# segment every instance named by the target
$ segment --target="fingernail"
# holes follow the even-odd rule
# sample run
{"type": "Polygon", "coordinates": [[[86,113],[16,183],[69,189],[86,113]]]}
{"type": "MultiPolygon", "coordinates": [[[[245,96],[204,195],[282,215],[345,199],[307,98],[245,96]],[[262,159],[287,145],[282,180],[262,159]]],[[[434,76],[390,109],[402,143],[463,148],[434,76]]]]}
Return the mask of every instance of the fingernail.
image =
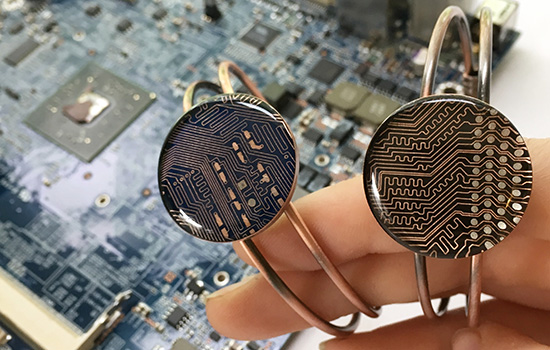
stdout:
{"type": "Polygon", "coordinates": [[[481,335],[477,329],[469,328],[465,328],[459,330],[454,333],[452,340],[452,350],[481,350],[481,335]]]}
{"type": "Polygon", "coordinates": [[[243,287],[250,282],[258,277],[260,275],[250,275],[252,276],[247,276],[243,278],[240,282],[230,285],[215,292],[207,296],[206,299],[209,300],[222,297],[230,293],[234,292],[234,291],[243,287]]]}

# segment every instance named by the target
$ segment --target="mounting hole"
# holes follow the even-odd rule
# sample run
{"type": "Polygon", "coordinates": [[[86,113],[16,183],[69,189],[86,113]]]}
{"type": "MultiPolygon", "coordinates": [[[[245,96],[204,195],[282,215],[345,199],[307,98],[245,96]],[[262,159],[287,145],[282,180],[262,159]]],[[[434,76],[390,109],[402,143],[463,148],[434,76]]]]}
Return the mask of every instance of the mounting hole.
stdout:
{"type": "Polygon", "coordinates": [[[226,286],[229,282],[230,280],[230,276],[228,272],[224,271],[220,271],[215,274],[213,279],[216,286],[222,287],[226,286]]]}
{"type": "Polygon", "coordinates": [[[314,161],[317,166],[323,167],[328,165],[330,161],[330,157],[326,154],[320,154],[315,157],[314,161]]]}
{"type": "Polygon", "coordinates": [[[99,208],[103,208],[109,205],[111,200],[110,196],[106,194],[101,194],[96,198],[95,203],[95,205],[99,208]]]}

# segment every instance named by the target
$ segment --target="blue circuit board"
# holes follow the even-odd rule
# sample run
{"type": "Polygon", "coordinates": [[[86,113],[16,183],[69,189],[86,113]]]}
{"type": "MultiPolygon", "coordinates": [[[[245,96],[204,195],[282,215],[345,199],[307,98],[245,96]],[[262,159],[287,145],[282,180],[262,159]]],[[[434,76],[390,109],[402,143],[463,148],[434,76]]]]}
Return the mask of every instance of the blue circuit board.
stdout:
{"type": "MultiPolygon", "coordinates": [[[[395,40],[357,38],[339,29],[338,23],[324,6],[311,2],[276,2],[260,0],[219,1],[218,7],[223,17],[216,21],[203,14],[203,1],[156,0],[152,1],[113,0],[35,1],[0,1],[0,73],[0,271],[19,283],[78,332],[85,334],[120,292],[131,291],[125,314],[98,345],[98,349],[178,349],[177,341],[187,342],[199,350],[244,349],[281,350],[290,336],[250,343],[219,337],[205,319],[204,296],[255,271],[241,261],[229,245],[208,243],[185,234],[174,224],[162,204],[157,183],[158,158],[165,137],[182,113],[181,100],[186,87],[198,78],[216,80],[218,62],[227,59],[237,62],[262,89],[283,87],[286,98],[268,102],[275,103],[296,134],[301,166],[297,195],[314,191],[362,172],[362,159],[376,125],[347,115],[324,104],[324,98],[338,83],[349,82],[367,89],[369,96],[398,105],[417,97],[421,78],[414,70],[412,59],[426,44],[406,37],[395,40]],[[78,107],[89,102],[99,107],[97,115],[82,115],[78,107]],[[77,87],[91,85],[73,96],[75,105],[65,105],[77,87]],[[44,120],[59,118],[53,128],[46,129],[44,120]],[[257,43],[253,32],[264,33],[265,43],[257,43]],[[78,118],[98,118],[87,124],[78,118]],[[170,317],[181,316],[176,325],[170,317]]],[[[443,55],[437,83],[456,80],[462,75],[459,52],[452,45],[443,55]]],[[[497,64],[519,35],[511,31],[494,59],[497,64]]],[[[23,349],[17,333],[1,350],[23,349]]]]}

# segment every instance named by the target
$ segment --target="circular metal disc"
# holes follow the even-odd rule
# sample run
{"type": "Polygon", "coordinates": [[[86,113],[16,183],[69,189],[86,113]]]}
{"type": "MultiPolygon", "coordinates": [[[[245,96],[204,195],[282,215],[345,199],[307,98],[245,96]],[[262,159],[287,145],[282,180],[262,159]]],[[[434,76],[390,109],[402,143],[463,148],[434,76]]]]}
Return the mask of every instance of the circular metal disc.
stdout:
{"type": "Polygon", "coordinates": [[[377,130],[368,148],[364,168],[364,184],[368,202],[375,217],[388,234],[398,242],[416,253],[439,258],[458,258],[471,256],[490,249],[506,237],[515,227],[522,217],[529,201],[532,184],[532,171],[531,162],[525,142],[516,129],[506,117],[489,105],[479,100],[461,95],[437,95],[416,100],[400,108],[385,120],[377,130]]]}
{"type": "Polygon", "coordinates": [[[228,242],[243,239],[258,233],[279,217],[292,196],[297,173],[297,148],[289,127],[277,111],[264,101],[247,94],[229,94],[215,96],[197,105],[184,114],[168,134],[160,155],[159,168],[159,189],[166,209],[179,226],[192,235],[205,240],[217,242],[228,242]]]}

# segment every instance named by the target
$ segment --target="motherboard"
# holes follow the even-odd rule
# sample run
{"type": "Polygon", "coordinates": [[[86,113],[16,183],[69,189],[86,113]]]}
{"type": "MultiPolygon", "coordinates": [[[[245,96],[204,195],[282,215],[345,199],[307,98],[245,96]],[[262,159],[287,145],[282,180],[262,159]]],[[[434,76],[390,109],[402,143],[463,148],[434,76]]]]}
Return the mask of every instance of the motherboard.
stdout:
{"type": "MultiPolygon", "coordinates": [[[[0,0],[0,277],[0,350],[87,350],[283,350],[291,335],[260,341],[237,341],[218,334],[209,324],[205,314],[205,298],[211,293],[257,271],[239,259],[228,244],[207,243],[185,234],[173,222],[161,203],[157,181],[158,158],[166,134],[182,114],[181,99],[188,84],[199,79],[216,80],[219,61],[234,60],[260,86],[267,101],[283,115],[295,134],[299,148],[300,170],[294,199],[356,175],[362,172],[363,158],[375,128],[397,107],[418,97],[427,43],[435,19],[416,10],[424,1],[308,1],[232,0],[216,1],[188,0],[0,0]],[[373,6],[366,16],[358,18],[353,6],[373,6]]],[[[485,1],[496,10],[494,66],[503,58],[520,35],[508,26],[518,7],[514,1],[485,1]]],[[[439,93],[461,93],[462,59],[457,42],[450,37],[442,55],[436,83],[439,93]]],[[[475,39],[476,11],[470,15],[475,39]]],[[[447,6],[450,1],[437,1],[438,5],[447,6]]],[[[245,91],[236,79],[236,90],[245,91]]],[[[212,93],[204,91],[199,99],[212,93]]]]}

